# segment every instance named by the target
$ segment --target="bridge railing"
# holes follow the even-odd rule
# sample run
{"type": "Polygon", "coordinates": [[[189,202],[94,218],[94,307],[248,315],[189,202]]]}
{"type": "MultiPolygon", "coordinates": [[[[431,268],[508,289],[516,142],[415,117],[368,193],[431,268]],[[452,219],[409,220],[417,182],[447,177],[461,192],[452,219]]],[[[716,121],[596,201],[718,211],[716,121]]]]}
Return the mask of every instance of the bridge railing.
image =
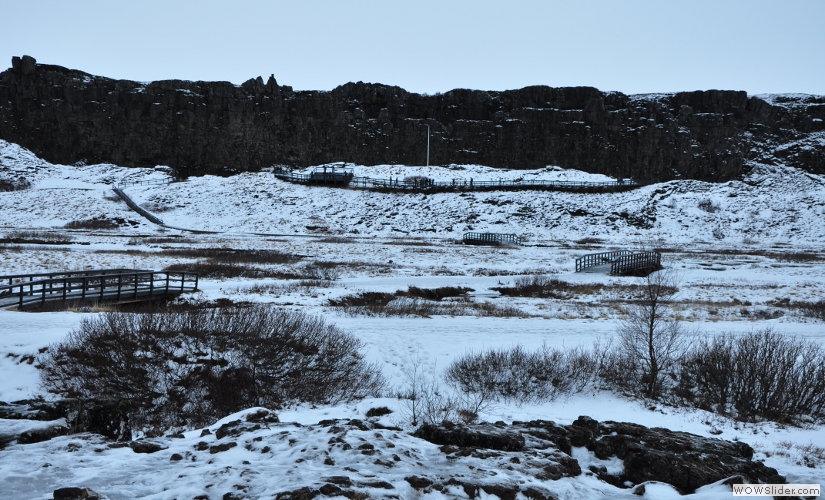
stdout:
{"type": "MultiPolygon", "coordinates": [[[[347,186],[357,188],[370,189],[427,192],[504,190],[546,190],[588,192],[605,192],[627,190],[639,187],[638,183],[631,179],[618,179],[614,181],[598,182],[546,180],[507,180],[503,179],[493,180],[455,179],[448,181],[437,181],[430,179],[425,182],[410,182],[402,177],[385,179],[358,176],[352,178],[347,186]]],[[[312,174],[297,173],[285,168],[280,168],[274,171],[276,177],[286,181],[309,184],[313,182],[312,174]]]]}
{"type": "Polygon", "coordinates": [[[143,270],[116,270],[112,272],[98,270],[63,273],[44,273],[47,277],[39,278],[35,275],[0,276],[0,281],[11,281],[11,284],[0,286],[0,307],[15,307],[22,308],[58,301],[84,301],[117,302],[143,300],[153,297],[170,295],[197,290],[198,280],[197,273],[181,271],[160,272],[143,270]],[[15,278],[23,280],[14,283],[15,278]]]}
{"type": "Polygon", "coordinates": [[[627,255],[633,254],[633,252],[628,250],[617,250],[619,251],[614,251],[590,254],[585,255],[575,260],[575,269],[577,273],[585,269],[595,266],[610,264],[618,258],[627,255]]]}
{"type": "Polygon", "coordinates": [[[646,271],[649,272],[661,268],[661,253],[652,251],[646,251],[642,252],[634,252],[629,255],[623,255],[617,258],[611,265],[611,274],[616,275],[623,275],[646,271]]]}
{"type": "Polygon", "coordinates": [[[117,182],[116,187],[120,188],[129,186],[152,185],[160,185],[169,184],[175,181],[175,177],[169,176],[164,178],[158,179],[123,179],[117,182]]]}
{"type": "Polygon", "coordinates": [[[46,279],[68,278],[81,276],[119,274],[137,272],[152,272],[149,270],[145,270],[121,268],[115,268],[111,269],[89,270],[81,270],[64,272],[34,273],[10,275],[6,275],[0,276],[0,282],[7,282],[8,285],[46,279]]]}
{"type": "Polygon", "coordinates": [[[462,240],[464,244],[487,245],[521,245],[523,241],[521,237],[515,234],[491,233],[469,232],[463,235],[462,240]]]}
{"type": "Polygon", "coordinates": [[[657,269],[661,267],[661,253],[653,251],[641,251],[620,250],[614,251],[584,255],[576,260],[576,272],[582,271],[591,267],[610,264],[610,273],[614,275],[622,275],[657,269]]]}

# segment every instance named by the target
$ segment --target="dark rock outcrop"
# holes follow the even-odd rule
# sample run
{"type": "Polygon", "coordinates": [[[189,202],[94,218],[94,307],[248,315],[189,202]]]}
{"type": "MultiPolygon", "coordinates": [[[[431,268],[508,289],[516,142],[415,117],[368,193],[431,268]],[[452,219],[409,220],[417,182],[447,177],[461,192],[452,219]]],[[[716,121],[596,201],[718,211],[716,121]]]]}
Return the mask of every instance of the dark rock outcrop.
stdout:
{"type": "Polygon", "coordinates": [[[442,445],[442,450],[457,456],[479,455],[478,449],[519,450],[527,457],[537,450],[556,449],[564,453],[553,456],[554,466],[545,465],[541,479],[553,480],[580,474],[582,465],[571,456],[573,447],[588,449],[599,461],[618,457],[623,463],[622,472],[610,471],[605,467],[590,466],[589,471],[608,483],[621,487],[636,485],[650,481],[668,483],[686,494],[694,492],[697,488],[735,476],[740,477],[742,482],[780,484],[786,481],[777,471],[753,460],[753,449],[745,443],[727,441],[659,428],[650,428],[633,423],[602,422],[583,416],[570,425],[561,426],[549,421],[516,422],[506,427],[483,424],[465,426],[448,423],[422,426],[414,433],[417,437],[442,445]]]}
{"type": "Polygon", "coordinates": [[[0,449],[4,444],[14,441],[24,444],[48,440],[59,435],[88,432],[98,434],[116,441],[129,441],[132,435],[128,416],[129,410],[128,403],[120,401],[84,401],[72,399],[53,401],[23,401],[10,404],[0,402],[0,418],[19,420],[41,421],[45,424],[33,430],[28,430],[17,435],[0,436],[0,449]]]}
{"type": "Polygon", "coordinates": [[[65,487],[53,491],[53,500],[98,500],[101,496],[94,491],[87,488],[71,487],[65,487]]]}
{"type": "Polygon", "coordinates": [[[747,167],[747,160],[780,161],[814,172],[825,173],[825,147],[820,139],[825,130],[825,97],[791,96],[774,99],[776,105],[738,91],[704,91],[644,96],[629,96],[588,87],[552,88],[541,86],[498,92],[459,89],[436,95],[420,95],[382,84],[348,83],[328,92],[296,90],[259,77],[237,86],[227,82],[158,81],[147,84],[99,77],[53,65],[38,64],[32,57],[13,58],[11,69],[0,73],[0,138],[21,144],[47,160],[60,163],[111,162],[125,166],[171,165],[184,175],[253,170],[274,164],[305,166],[345,160],[366,165],[392,163],[419,165],[425,163],[427,129],[431,132],[431,164],[474,163],[505,168],[533,168],[554,165],[646,181],[686,178],[721,181],[739,176],[747,167]]]}

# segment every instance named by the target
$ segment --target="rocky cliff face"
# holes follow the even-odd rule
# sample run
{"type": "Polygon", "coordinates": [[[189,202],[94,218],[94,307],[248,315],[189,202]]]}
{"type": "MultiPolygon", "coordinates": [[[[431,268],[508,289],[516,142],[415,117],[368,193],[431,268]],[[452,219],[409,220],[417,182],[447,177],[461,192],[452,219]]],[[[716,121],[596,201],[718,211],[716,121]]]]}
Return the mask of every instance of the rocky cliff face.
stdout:
{"type": "Polygon", "coordinates": [[[723,182],[744,172],[750,160],[782,163],[825,174],[825,96],[779,96],[768,101],[736,91],[709,91],[633,96],[586,87],[566,88],[533,87],[503,92],[456,90],[436,95],[420,95],[386,85],[350,83],[328,92],[300,91],[257,77],[239,86],[226,82],[161,81],[148,83],[109,79],[58,66],[39,64],[31,57],[13,58],[12,67],[0,74],[0,138],[23,145],[53,163],[110,162],[125,166],[171,165],[186,175],[220,172],[225,169],[254,170],[274,164],[305,166],[340,161],[364,164],[425,164],[428,126],[430,130],[430,164],[471,163],[514,169],[554,165],[651,182],[684,177],[723,182]]]}

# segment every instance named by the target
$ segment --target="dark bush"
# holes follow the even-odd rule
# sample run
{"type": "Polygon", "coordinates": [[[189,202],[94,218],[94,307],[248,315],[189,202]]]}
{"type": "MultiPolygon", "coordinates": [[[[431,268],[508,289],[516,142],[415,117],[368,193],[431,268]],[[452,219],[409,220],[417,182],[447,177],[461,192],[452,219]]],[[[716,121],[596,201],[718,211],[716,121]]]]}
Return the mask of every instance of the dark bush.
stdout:
{"type": "Polygon", "coordinates": [[[516,278],[513,287],[495,287],[490,289],[507,296],[541,298],[546,298],[564,300],[572,298],[578,295],[582,295],[598,293],[606,287],[602,284],[594,283],[572,284],[554,277],[545,275],[533,275],[516,278]]]}
{"type": "Polygon", "coordinates": [[[275,250],[252,249],[211,248],[176,248],[172,249],[165,249],[162,253],[166,255],[183,258],[187,258],[204,259],[212,263],[229,264],[246,264],[250,263],[259,264],[287,264],[299,261],[302,257],[292,254],[285,253],[275,250]]]}
{"type": "Polygon", "coordinates": [[[68,229],[115,229],[119,227],[119,225],[116,221],[104,218],[96,218],[92,219],[87,219],[68,222],[64,227],[68,229]]]}
{"type": "Polygon", "coordinates": [[[413,297],[427,300],[438,301],[451,297],[457,297],[465,295],[469,292],[473,291],[473,289],[465,287],[441,287],[432,289],[428,289],[410,286],[406,292],[401,291],[397,291],[395,295],[413,297]]]}
{"type": "Polygon", "coordinates": [[[503,295],[510,296],[563,299],[570,298],[572,287],[570,283],[558,279],[554,277],[543,275],[534,275],[532,276],[520,277],[515,280],[514,286],[510,287],[500,287],[492,288],[492,290],[497,291],[503,295]]]}
{"type": "Polygon", "coordinates": [[[775,333],[769,329],[738,337],[727,335],[700,342],[681,362],[681,375],[677,394],[693,405],[744,420],[766,419],[790,423],[807,418],[822,419],[825,415],[825,366],[822,362],[825,352],[821,346],[775,333]]]}
{"type": "Polygon", "coordinates": [[[298,312],[259,305],[247,308],[203,309],[169,313],[107,313],[84,321],[64,342],[52,346],[40,356],[42,383],[51,392],[66,397],[85,399],[128,400],[134,410],[132,421],[137,425],[160,428],[201,426],[232,412],[254,406],[277,408],[288,403],[301,401],[321,403],[353,399],[375,394],[381,389],[384,380],[376,367],[363,361],[360,341],[319,319],[298,312]]]}
{"type": "Polygon", "coordinates": [[[20,177],[16,179],[10,178],[4,178],[0,179],[0,192],[16,191],[29,189],[31,185],[30,181],[23,177],[20,177]]]}
{"type": "Polygon", "coordinates": [[[825,300],[820,300],[816,302],[807,302],[799,303],[797,306],[806,316],[822,320],[825,320],[825,300]]]}
{"type": "Polygon", "coordinates": [[[0,243],[32,244],[53,245],[65,245],[73,242],[73,238],[69,235],[63,233],[47,231],[14,231],[9,233],[4,237],[0,239],[0,243]]]}
{"type": "Polygon", "coordinates": [[[359,293],[345,296],[338,299],[329,299],[329,304],[334,307],[341,307],[348,308],[352,307],[365,308],[384,308],[388,303],[396,298],[395,294],[383,292],[361,292],[359,293]]]}
{"type": "Polygon", "coordinates": [[[529,352],[519,346],[509,349],[490,350],[486,352],[466,355],[458,359],[449,366],[445,374],[447,382],[462,392],[476,395],[488,400],[500,400],[520,403],[551,400],[561,394],[577,392],[585,388],[592,380],[597,370],[597,364],[592,356],[581,350],[560,351],[546,347],[534,352],[529,352]]]}

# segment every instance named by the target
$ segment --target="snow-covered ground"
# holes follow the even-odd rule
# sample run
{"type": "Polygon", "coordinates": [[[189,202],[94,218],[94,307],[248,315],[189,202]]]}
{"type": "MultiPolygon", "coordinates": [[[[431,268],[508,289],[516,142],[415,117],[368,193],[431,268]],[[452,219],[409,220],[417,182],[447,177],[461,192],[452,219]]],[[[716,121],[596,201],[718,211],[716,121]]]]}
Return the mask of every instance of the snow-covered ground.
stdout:
{"type": "MultiPolygon", "coordinates": [[[[442,372],[455,358],[492,347],[575,347],[610,341],[622,314],[623,286],[637,283],[637,279],[573,271],[576,256],[615,249],[659,248],[679,279],[678,311],[693,335],[747,332],[766,328],[825,344],[825,325],[780,305],[783,300],[820,301],[825,283],[825,178],[784,166],[755,165],[745,179],[718,184],[679,180],[615,194],[580,194],[536,191],[421,194],[313,187],[286,183],[267,173],[246,173],[228,178],[204,176],[164,185],[165,169],[128,169],[112,165],[68,166],[50,164],[18,146],[0,141],[0,179],[28,179],[30,189],[0,193],[0,237],[29,236],[69,238],[61,245],[0,243],[1,274],[121,267],[155,269],[195,260],[169,251],[182,248],[269,249],[304,256],[298,267],[312,262],[337,263],[335,281],[325,287],[295,287],[289,280],[239,278],[201,281],[197,298],[269,302],[319,315],[363,340],[367,359],[379,363],[396,394],[408,387],[413,370],[438,383],[442,372]],[[447,316],[416,318],[350,316],[328,306],[328,299],[364,291],[397,291],[410,287],[466,286],[473,300],[521,310],[521,317],[447,316]],[[490,288],[512,284],[520,276],[551,275],[568,282],[610,285],[606,289],[565,300],[512,299],[501,296],[490,288]],[[479,247],[459,244],[465,231],[514,233],[527,238],[523,247],[479,247]],[[167,227],[156,226],[132,212],[111,190],[118,184],[139,204],[163,220],[167,227]],[[112,221],[117,228],[65,229],[65,224],[95,219],[112,221]]],[[[0,495],[9,497],[46,499],[57,486],[88,486],[112,498],[186,498],[223,491],[242,469],[271,484],[258,490],[262,496],[275,490],[279,479],[313,473],[295,462],[294,452],[272,453],[258,469],[242,462],[252,460],[241,447],[212,461],[189,464],[186,471],[169,465],[169,455],[190,450],[202,438],[193,430],[160,454],[135,454],[128,448],[112,450],[72,436],[38,444],[14,445],[0,452],[0,495]],[[215,490],[203,491],[210,481],[215,490]]],[[[825,435],[821,426],[801,428],[769,424],[740,424],[705,412],[654,406],[597,391],[538,405],[494,405],[479,416],[484,421],[546,419],[568,424],[581,415],[669,428],[750,443],[762,460],[795,483],[823,483],[825,435]]],[[[32,357],[42,347],[59,341],[92,312],[25,313],[0,309],[0,401],[13,401],[42,395],[32,357]]],[[[397,178],[420,175],[436,179],[519,179],[604,180],[603,176],[554,168],[513,172],[468,165],[443,167],[351,166],[358,177],[397,178]]],[[[336,406],[292,408],[278,412],[281,421],[310,425],[329,418],[362,418],[369,407],[386,406],[394,410],[381,421],[409,429],[408,409],[403,400],[386,398],[336,406]]],[[[557,485],[562,498],[631,498],[630,492],[584,477],[557,485]]],[[[393,442],[426,463],[428,444],[402,434],[393,442]]],[[[384,472],[351,466],[396,484],[411,471],[384,472]]],[[[731,491],[715,487],[695,493],[694,498],[727,498],[731,491]]],[[[324,439],[307,427],[289,431],[310,443],[324,439]]],[[[649,487],[647,498],[671,498],[675,491],[649,487]]]]}

